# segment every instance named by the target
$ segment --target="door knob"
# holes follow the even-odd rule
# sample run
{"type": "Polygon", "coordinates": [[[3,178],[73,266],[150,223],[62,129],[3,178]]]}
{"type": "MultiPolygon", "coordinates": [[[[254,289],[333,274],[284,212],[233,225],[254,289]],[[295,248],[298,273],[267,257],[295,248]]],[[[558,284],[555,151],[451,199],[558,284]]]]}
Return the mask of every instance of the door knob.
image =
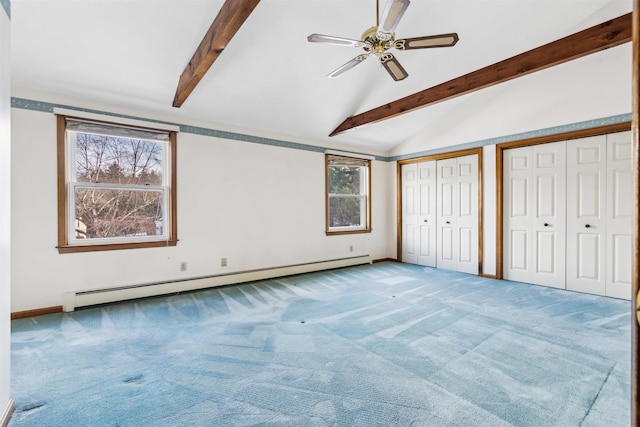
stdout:
{"type": "Polygon", "coordinates": [[[590,228],[591,227],[590,224],[586,224],[585,227],[586,228],[590,228]]]}
{"type": "Polygon", "coordinates": [[[446,221],[446,224],[450,224],[450,221],[446,221]]]}
{"type": "Polygon", "coordinates": [[[544,223],[544,225],[543,223],[544,227],[548,227],[551,225],[548,223],[544,223]]]}
{"type": "Polygon", "coordinates": [[[429,220],[425,219],[424,222],[427,223],[428,221],[429,220]]]}

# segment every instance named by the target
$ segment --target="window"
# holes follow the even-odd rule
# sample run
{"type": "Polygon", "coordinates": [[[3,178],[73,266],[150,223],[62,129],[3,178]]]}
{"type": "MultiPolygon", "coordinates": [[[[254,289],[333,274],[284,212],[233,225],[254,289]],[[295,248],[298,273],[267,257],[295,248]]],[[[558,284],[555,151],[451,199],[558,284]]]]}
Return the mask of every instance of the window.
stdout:
{"type": "Polygon", "coordinates": [[[58,251],[64,253],[165,246],[175,246],[177,242],[176,209],[176,183],[175,168],[176,132],[81,119],[58,114],[58,251]]]}
{"type": "Polygon", "coordinates": [[[370,208],[370,160],[329,154],[325,154],[326,168],[326,234],[364,233],[371,231],[370,208]]]}

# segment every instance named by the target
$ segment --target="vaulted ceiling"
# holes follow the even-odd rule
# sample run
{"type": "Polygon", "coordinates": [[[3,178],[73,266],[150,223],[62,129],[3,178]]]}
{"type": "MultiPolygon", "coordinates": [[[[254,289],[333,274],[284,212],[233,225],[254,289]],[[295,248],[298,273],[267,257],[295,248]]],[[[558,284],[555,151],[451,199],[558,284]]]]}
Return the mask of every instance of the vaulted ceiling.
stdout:
{"type": "MultiPolygon", "coordinates": [[[[32,93],[47,93],[148,112],[150,117],[170,118],[220,129],[331,147],[351,147],[375,153],[391,153],[398,146],[455,126],[475,111],[480,115],[517,107],[518,116],[530,121],[512,119],[513,125],[475,134],[476,139],[547,124],[553,121],[535,121],[543,112],[556,107],[561,100],[554,94],[524,99],[513,81],[329,137],[345,119],[466,74],[630,12],[631,0],[413,0],[395,32],[398,38],[457,32],[461,39],[454,47],[393,52],[410,76],[396,83],[373,57],[336,79],[327,79],[327,74],[362,52],[358,48],[307,43],[308,34],[319,33],[355,39],[376,23],[376,0],[261,0],[180,108],[172,107],[180,76],[223,5],[224,0],[12,0],[12,76],[14,96],[30,98],[32,93]]],[[[566,84],[595,94],[607,92],[607,88],[581,72],[586,69],[606,69],[606,63],[625,64],[632,52],[628,44],[557,67],[566,75],[574,76],[566,84]]],[[[532,89],[543,80],[554,79],[559,71],[549,70],[539,76],[522,78],[532,89]]],[[[623,102],[617,113],[630,113],[623,102]]],[[[611,80],[619,79],[619,70],[611,73],[611,80]]],[[[458,143],[470,136],[458,136],[458,143]]]]}

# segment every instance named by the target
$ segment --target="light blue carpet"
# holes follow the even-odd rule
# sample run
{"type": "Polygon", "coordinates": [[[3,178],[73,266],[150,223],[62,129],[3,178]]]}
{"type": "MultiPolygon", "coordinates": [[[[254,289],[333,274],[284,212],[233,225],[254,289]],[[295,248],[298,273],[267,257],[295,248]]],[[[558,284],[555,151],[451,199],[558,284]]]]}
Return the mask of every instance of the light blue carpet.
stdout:
{"type": "Polygon", "coordinates": [[[79,311],[12,321],[12,393],[17,407],[9,426],[523,426],[629,426],[630,389],[630,302],[402,264],[381,263],[113,305],[79,311]]]}

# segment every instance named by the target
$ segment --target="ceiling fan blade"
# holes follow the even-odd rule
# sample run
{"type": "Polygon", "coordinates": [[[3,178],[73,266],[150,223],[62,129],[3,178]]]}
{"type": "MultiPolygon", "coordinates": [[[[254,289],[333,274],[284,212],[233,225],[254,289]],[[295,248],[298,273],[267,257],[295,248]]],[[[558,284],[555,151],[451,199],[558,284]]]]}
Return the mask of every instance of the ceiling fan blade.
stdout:
{"type": "Polygon", "coordinates": [[[361,54],[351,60],[330,73],[327,77],[332,78],[336,78],[338,77],[347,71],[351,69],[368,58],[369,54],[361,54]]]}
{"type": "Polygon", "coordinates": [[[429,36],[410,38],[396,40],[394,44],[394,48],[401,50],[407,50],[427,48],[448,47],[454,46],[458,42],[459,38],[457,33],[446,34],[429,36]]]}
{"type": "Polygon", "coordinates": [[[406,71],[402,66],[392,54],[387,52],[380,57],[380,61],[384,68],[388,71],[391,76],[395,81],[399,81],[404,79],[409,76],[406,71]]]}
{"type": "Polygon", "coordinates": [[[394,32],[400,20],[408,7],[410,3],[410,0],[388,0],[388,1],[382,14],[378,28],[378,32],[386,33],[390,34],[394,32]]]}
{"type": "Polygon", "coordinates": [[[345,38],[325,35],[319,34],[312,34],[307,37],[308,42],[320,43],[345,46],[358,47],[362,47],[366,44],[359,40],[345,38]]]}

